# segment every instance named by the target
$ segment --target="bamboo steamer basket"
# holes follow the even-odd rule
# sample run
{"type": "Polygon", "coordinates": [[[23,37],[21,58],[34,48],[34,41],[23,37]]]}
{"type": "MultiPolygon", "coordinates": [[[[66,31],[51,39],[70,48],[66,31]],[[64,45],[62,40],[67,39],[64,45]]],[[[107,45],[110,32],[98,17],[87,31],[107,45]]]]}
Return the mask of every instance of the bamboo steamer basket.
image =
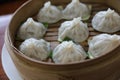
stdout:
{"type": "MultiPolygon", "coordinates": [[[[29,17],[33,16],[38,13],[39,10],[47,0],[30,0],[25,3],[15,12],[11,21],[8,28],[6,30],[5,39],[5,43],[8,51],[14,63],[20,74],[24,80],[118,80],[120,77],[120,46],[118,47],[114,50],[104,55],[94,59],[89,59],[83,62],[74,63],[64,64],[56,64],[48,62],[43,62],[32,59],[26,56],[19,51],[16,46],[16,42],[18,44],[20,43],[15,40],[15,36],[21,23],[22,22],[26,20],[29,17]]],[[[90,33],[90,37],[96,35],[101,33],[96,31],[91,27],[91,20],[95,13],[101,10],[105,10],[109,7],[114,8],[119,14],[120,10],[120,4],[119,6],[120,1],[118,0],[81,0],[81,2],[83,2],[87,4],[91,4],[93,8],[92,11],[92,15],[90,19],[90,20],[87,21],[89,26],[90,33]]],[[[53,48],[58,44],[57,39],[57,31],[60,24],[60,22],[52,25],[53,27],[48,28],[47,34],[45,35],[45,39],[51,42],[53,48]]],[[[62,5],[64,6],[70,2],[72,1],[70,0],[49,0],[55,5],[62,5]]],[[[118,34],[120,34],[120,32],[115,33],[118,34]]]]}

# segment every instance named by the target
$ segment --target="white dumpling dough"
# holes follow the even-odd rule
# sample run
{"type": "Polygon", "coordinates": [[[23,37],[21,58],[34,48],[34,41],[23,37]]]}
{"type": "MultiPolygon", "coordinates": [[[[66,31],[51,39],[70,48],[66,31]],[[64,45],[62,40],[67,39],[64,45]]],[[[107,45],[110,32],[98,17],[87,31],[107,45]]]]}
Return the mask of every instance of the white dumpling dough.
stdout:
{"type": "Polygon", "coordinates": [[[39,39],[43,37],[46,32],[47,28],[41,23],[35,21],[31,18],[28,18],[26,22],[22,24],[20,28],[19,27],[18,35],[17,35],[20,39],[24,40],[30,38],[35,38],[39,39]]]}
{"type": "Polygon", "coordinates": [[[48,58],[49,55],[51,50],[50,49],[50,43],[49,43],[46,41],[42,39],[39,40],[32,38],[28,39],[27,39],[20,45],[19,50],[24,54],[29,57],[34,58],[32,59],[42,60],[46,60],[44,59],[48,58]]]}
{"type": "Polygon", "coordinates": [[[91,10],[90,10],[88,6],[82,3],[78,0],[72,0],[72,2],[67,5],[66,8],[62,11],[63,13],[63,18],[66,19],[71,19],[79,17],[82,17],[82,20],[87,19],[90,17],[91,10]]]}
{"type": "Polygon", "coordinates": [[[92,38],[93,39],[88,42],[89,46],[88,52],[92,57],[90,58],[94,57],[92,58],[97,57],[98,57],[107,53],[118,47],[120,44],[120,36],[116,35],[102,34],[95,36],[92,38]]]}
{"type": "Polygon", "coordinates": [[[59,29],[58,36],[58,41],[62,41],[67,37],[71,39],[76,42],[81,42],[85,41],[88,37],[89,35],[89,31],[87,26],[88,25],[82,22],[80,17],[76,18],[75,18],[71,21],[66,21],[62,23],[59,29]]]}
{"type": "Polygon", "coordinates": [[[60,63],[61,64],[75,62],[77,62],[85,60],[85,59],[87,56],[83,48],[82,47],[82,46],[76,44],[71,41],[65,41],[63,42],[56,47],[53,51],[53,53],[52,57],[54,62],[58,64],[60,63]]]}
{"type": "Polygon", "coordinates": [[[96,14],[93,18],[92,21],[92,25],[95,30],[102,32],[113,33],[120,30],[120,17],[118,13],[117,13],[113,10],[110,9],[110,8],[106,11],[101,11],[96,14]]]}
{"type": "Polygon", "coordinates": [[[43,22],[50,23],[54,23],[58,21],[62,18],[62,11],[55,6],[50,4],[52,3],[49,1],[45,3],[43,8],[41,9],[40,10],[37,16],[38,21],[43,22]]]}

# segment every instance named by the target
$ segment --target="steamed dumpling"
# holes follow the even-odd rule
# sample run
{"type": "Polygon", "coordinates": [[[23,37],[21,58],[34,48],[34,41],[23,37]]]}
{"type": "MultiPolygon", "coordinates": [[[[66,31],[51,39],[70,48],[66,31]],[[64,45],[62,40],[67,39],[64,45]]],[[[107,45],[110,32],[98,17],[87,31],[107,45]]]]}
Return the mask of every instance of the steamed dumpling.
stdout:
{"type": "Polygon", "coordinates": [[[90,17],[90,13],[91,11],[88,6],[82,3],[78,0],[72,0],[72,2],[68,4],[64,10],[63,11],[63,18],[66,19],[71,19],[79,17],[82,17],[82,20],[87,19],[90,17]]]}
{"type": "Polygon", "coordinates": [[[43,24],[35,21],[31,18],[28,18],[26,22],[22,24],[18,32],[18,37],[23,40],[30,38],[35,38],[39,39],[43,37],[47,29],[43,24]]]}
{"type": "Polygon", "coordinates": [[[49,56],[50,52],[50,43],[49,43],[42,39],[39,40],[32,38],[28,39],[26,39],[20,46],[19,48],[22,53],[29,57],[39,60],[44,60],[49,56]]]}
{"type": "Polygon", "coordinates": [[[59,29],[58,38],[59,41],[63,41],[66,37],[71,39],[76,42],[81,42],[85,41],[88,37],[89,35],[89,31],[87,26],[88,25],[82,22],[80,17],[76,18],[75,18],[71,21],[66,21],[62,23],[59,29]]]}
{"type": "Polygon", "coordinates": [[[95,36],[92,38],[93,39],[88,42],[89,46],[89,48],[88,52],[91,56],[91,58],[98,57],[107,53],[118,47],[120,44],[120,36],[116,35],[102,34],[95,36]]]}
{"type": "Polygon", "coordinates": [[[92,25],[94,29],[98,31],[103,32],[113,33],[120,30],[120,17],[118,13],[117,13],[113,10],[111,10],[110,8],[106,11],[101,11],[97,13],[94,17],[92,21],[92,25]]]}
{"type": "Polygon", "coordinates": [[[44,6],[39,12],[37,16],[38,21],[43,22],[50,23],[54,23],[60,20],[62,17],[61,18],[62,13],[60,9],[59,9],[55,6],[51,5],[51,2],[49,1],[45,3],[44,6]]]}
{"type": "Polygon", "coordinates": [[[83,48],[82,47],[82,46],[76,44],[71,41],[65,41],[60,44],[54,49],[52,57],[54,62],[58,64],[60,63],[64,64],[65,63],[77,62],[85,60],[85,59],[87,56],[83,48]]]}

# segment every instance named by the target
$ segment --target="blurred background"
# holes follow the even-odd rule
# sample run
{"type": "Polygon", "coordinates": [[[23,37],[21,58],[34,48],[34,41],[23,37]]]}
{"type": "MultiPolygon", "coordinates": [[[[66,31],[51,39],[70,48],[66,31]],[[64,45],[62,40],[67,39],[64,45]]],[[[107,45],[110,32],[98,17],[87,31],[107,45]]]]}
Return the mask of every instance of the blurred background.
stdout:
{"type": "Polygon", "coordinates": [[[26,1],[28,0],[0,0],[0,15],[3,15],[12,13],[21,5],[26,1]]]}
{"type": "Polygon", "coordinates": [[[16,8],[17,10],[19,6],[20,7],[23,3],[27,1],[28,0],[0,0],[0,80],[9,80],[9,79],[6,75],[4,71],[2,66],[1,55],[2,48],[4,44],[4,36],[6,27],[8,26],[10,21],[12,17],[12,15],[16,10],[16,8]]]}
{"type": "Polygon", "coordinates": [[[16,1],[14,0],[0,0],[0,3],[8,2],[12,1],[16,1]]]}

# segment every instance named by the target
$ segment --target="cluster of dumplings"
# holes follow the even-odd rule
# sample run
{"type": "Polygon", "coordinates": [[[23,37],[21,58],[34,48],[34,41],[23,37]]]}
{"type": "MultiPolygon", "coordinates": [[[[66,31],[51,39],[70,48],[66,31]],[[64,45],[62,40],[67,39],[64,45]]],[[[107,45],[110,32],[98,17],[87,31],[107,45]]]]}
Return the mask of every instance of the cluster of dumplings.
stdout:
{"type": "Polygon", "coordinates": [[[90,7],[82,3],[78,0],[72,0],[72,2],[68,4],[65,8],[64,10],[61,5],[61,8],[55,6],[50,3],[52,2],[49,1],[44,4],[44,6],[39,12],[37,16],[39,16],[37,18],[39,22],[42,22],[53,23],[57,22],[62,19],[67,19],[67,20],[75,18],[80,17],[83,19],[81,20],[85,20],[89,18],[90,17],[90,13],[91,9],[90,7]]]}
{"type": "Polygon", "coordinates": [[[103,34],[96,35],[89,40],[89,31],[87,23],[84,23],[83,20],[85,20],[89,19],[91,11],[89,7],[85,4],[82,3],[78,0],[73,0],[63,9],[59,8],[53,5],[52,6],[50,1],[49,1],[45,3],[43,9],[42,7],[37,15],[37,18],[38,22],[33,20],[32,18],[28,18],[20,27],[17,36],[18,38],[24,40],[19,47],[19,50],[25,55],[35,59],[40,60],[42,61],[47,59],[50,58],[52,59],[54,63],[59,64],[63,64],[67,63],[78,62],[86,60],[88,58],[92,59],[98,57],[107,53],[113,50],[119,46],[120,44],[120,36],[115,34],[112,35],[106,33],[109,33],[113,33],[120,30],[120,17],[118,13],[117,13],[113,10],[109,9],[106,11],[101,11],[96,14],[93,18],[92,21],[92,25],[95,30],[102,32],[107,32],[103,34]],[[58,42],[59,40],[60,44],[52,50],[50,44],[50,42],[45,41],[43,38],[47,30],[48,26],[47,26],[43,23],[47,23],[49,24],[58,22],[58,21],[62,19],[67,19],[67,21],[62,22],[58,30],[58,42]],[[80,43],[84,42],[84,41],[88,40],[88,45],[89,47],[87,53],[84,49],[80,43]]]}

